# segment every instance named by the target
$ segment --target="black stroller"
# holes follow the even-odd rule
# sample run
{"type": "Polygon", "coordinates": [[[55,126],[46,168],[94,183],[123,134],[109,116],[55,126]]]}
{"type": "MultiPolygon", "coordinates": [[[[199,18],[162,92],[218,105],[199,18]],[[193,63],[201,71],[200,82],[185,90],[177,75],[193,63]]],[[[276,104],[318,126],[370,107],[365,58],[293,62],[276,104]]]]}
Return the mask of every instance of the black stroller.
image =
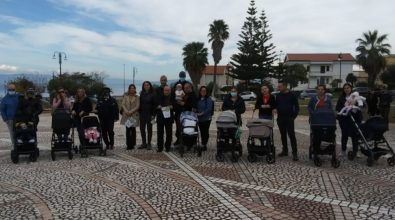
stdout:
{"type": "MultiPolygon", "coordinates": [[[[358,144],[362,153],[367,157],[367,165],[370,166],[382,156],[389,154],[391,155],[387,160],[388,166],[394,166],[395,160],[395,155],[393,150],[383,135],[388,129],[388,124],[385,119],[380,116],[375,116],[370,118],[364,123],[358,124],[354,118],[352,114],[350,116],[353,122],[356,127],[358,134],[358,144]]],[[[348,159],[351,160],[355,159],[356,152],[349,151],[348,154],[348,159]]]]}
{"type": "Polygon", "coordinates": [[[11,159],[14,164],[19,163],[19,155],[29,155],[30,162],[35,162],[39,156],[39,150],[37,146],[37,132],[34,125],[34,121],[28,121],[15,119],[13,126],[13,134],[14,148],[11,152],[11,159]]]}
{"type": "Polygon", "coordinates": [[[232,162],[237,162],[242,155],[242,146],[240,142],[240,138],[238,132],[239,126],[237,122],[237,118],[236,114],[232,111],[225,111],[221,112],[216,122],[217,126],[217,147],[216,160],[219,162],[223,162],[225,158],[224,155],[225,152],[232,152],[232,162]]]}
{"type": "Polygon", "coordinates": [[[88,139],[86,138],[82,138],[82,143],[80,143],[80,147],[79,152],[80,150],[81,157],[88,157],[88,150],[93,149],[99,149],[99,155],[102,156],[106,156],[106,148],[103,143],[102,139],[100,122],[97,116],[86,116],[81,119],[83,121],[81,122],[83,130],[90,128],[95,127],[97,131],[98,131],[100,135],[96,142],[92,142],[88,139]]]}
{"type": "Polygon", "coordinates": [[[266,156],[266,161],[270,164],[275,163],[275,149],[273,139],[273,120],[261,119],[253,119],[255,110],[253,113],[252,119],[248,121],[246,126],[249,128],[249,134],[247,146],[248,150],[248,155],[247,160],[252,163],[257,161],[257,156],[266,156]],[[257,146],[256,141],[258,138],[261,144],[257,146]]]}
{"type": "Polygon", "coordinates": [[[319,155],[331,155],[331,163],[332,167],[337,168],[340,166],[340,162],[337,158],[336,147],[336,117],[335,113],[331,110],[315,110],[310,116],[310,129],[311,129],[309,154],[309,158],[313,160],[315,165],[319,167],[322,165],[322,161],[319,157],[319,155]]]}
{"type": "Polygon", "coordinates": [[[181,113],[180,117],[181,129],[181,141],[179,147],[179,152],[181,157],[183,157],[185,150],[184,148],[187,147],[187,150],[189,150],[193,147],[194,147],[194,151],[197,152],[197,153],[200,158],[202,151],[201,147],[199,144],[199,138],[198,119],[197,114],[193,112],[189,111],[186,111],[181,113]]]}
{"type": "Polygon", "coordinates": [[[56,109],[52,115],[52,131],[53,129],[51,140],[51,157],[54,162],[56,158],[55,152],[66,151],[70,160],[73,158],[74,138],[74,134],[73,123],[71,115],[70,110],[66,109],[56,109]]]}

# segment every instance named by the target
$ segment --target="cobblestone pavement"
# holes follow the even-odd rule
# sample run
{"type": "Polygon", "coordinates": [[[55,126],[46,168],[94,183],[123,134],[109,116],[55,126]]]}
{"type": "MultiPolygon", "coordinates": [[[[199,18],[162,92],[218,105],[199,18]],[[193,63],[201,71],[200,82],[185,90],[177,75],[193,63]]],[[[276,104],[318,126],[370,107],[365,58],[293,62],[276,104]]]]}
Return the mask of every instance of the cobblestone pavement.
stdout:
{"type": "MultiPolygon", "coordinates": [[[[125,146],[124,128],[116,123],[116,143],[115,150],[108,151],[106,157],[99,156],[98,152],[92,151],[87,159],[74,154],[74,160],[69,160],[66,154],[58,153],[56,162],[50,159],[50,141],[51,137],[50,116],[46,114],[41,117],[38,134],[39,140],[40,156],[37,162],[29,162],[28,158],[21,156],[19,164],[12,164],[10,157],[10,140],[5,124],[0,122],[0,219],[395,219],[395,168],[388,166],[386,160],[381,158],[371,167],[366,167],[366,157],[362,156],[351,162],[340,157],[341,166],[337,170],[331,167],[330,158],[324,158],[322,167],[317,167],[308,159],[309,129],[306,117],[298,117],[296,125],[300,161],[294,162],[289,158],[276,158],[275,164],[267,164],[265,158],[261,158],[255,163],[248,162],[246,144],[248,133],[245,127],[242,137],[244,152],[238,163],[232,163],[230,155],[226,155],[224,162],[217,162],[215,158],[216,148],[216,125],[212,122],[210,142],[207,151],[199,158],[192,152],[186,153],[182,159],[176,151],[165,153],[157,153],[156,151],[138,150],[126,151],[125,146]]],[[[385,135],[394,147],[395,136],[393,132],[395,126],[391,124],[391,130],[385,135]]],[[[279,153],[280,143],[278,129],[274,127],[274,141],[279,153]]],[[[252,116],[250,111],[244,115],[245,122],[252,116]]]]}

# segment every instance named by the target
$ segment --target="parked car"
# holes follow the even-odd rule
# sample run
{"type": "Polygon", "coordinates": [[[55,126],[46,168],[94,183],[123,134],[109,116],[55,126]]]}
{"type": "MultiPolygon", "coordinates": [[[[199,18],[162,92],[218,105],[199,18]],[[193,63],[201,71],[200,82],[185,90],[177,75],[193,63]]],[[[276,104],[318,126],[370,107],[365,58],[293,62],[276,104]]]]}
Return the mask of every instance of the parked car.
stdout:
{"type": "Polygon", "coordinates": [[[359,93],[359,95],[366,97],[368,93],[369,90],[368,87],[354,87],[353,90],[354,93],[355,91],[359,93]]]}
{"type": "MultiPolygon", "coordinates": [[[[317,95],[316,90],[317,89],[308,89],[304,90],[301,92],[299,97],[301,98],[299,99],[311,98],[317,95]]],[[[332,97],[333,96],[330,92],[326,92],[326,94],[328,97],[332,97]]]]}
{"type": "Polygon", "coordinates": [[[240,94],[241,98],[243,98],[243,100],[255,100],[257,97],[255,93],[250,91],[246,91],[241,93],[240,94]]]}

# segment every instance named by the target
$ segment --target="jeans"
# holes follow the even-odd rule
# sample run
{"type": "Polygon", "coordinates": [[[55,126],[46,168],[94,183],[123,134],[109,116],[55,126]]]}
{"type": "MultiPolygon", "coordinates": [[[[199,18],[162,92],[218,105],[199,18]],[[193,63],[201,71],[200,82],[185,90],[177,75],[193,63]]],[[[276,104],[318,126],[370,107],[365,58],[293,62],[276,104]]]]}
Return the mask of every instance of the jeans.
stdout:
{"type": "Polygon", "coordinates": [[[147,127],[148,135],[148,145],[152,144],[151,143],[152,135],[152,130],[151,117],[149,116],[144,116],[140,115],[140,130],[142,139],[142,143],[144,146],[147,145],[147,140],[146,129],[147,127]]]}
{"type": "Polygon", "coordinates": [[[278,118],[277,121],[279,128],[281,136],[281,139],[283,147],[282,151],[286,153],[288,152],[287,139],[287,133],[288,135],[291,143],[292,151],[293,154],[297,154],[297,143],[295,135],[294,123],[294,119],[293,118],[289,118],[281,119],[283,118],[278,118]]]}
{"type": "Polygon", "coordinates": [[[211,120],[209,120],[207,121],[199,122],[199,127],[201,138],[201,142],[203,146],[207,145],[209,137],[209,129],[211,122],[211,120]]]}
{"type": "Polygon", "coordinates": [[[132,127],[128,128],[126,126],[126,144],[128,149],[134,148],[136,144],[136,127],[132,127]]]}
{"type": "Polygon", "coordinates": [[[107,145],[105,146],[114,146],[114,121],[112,120],[101,120],[102,135],[104,143],[107,145]]]}

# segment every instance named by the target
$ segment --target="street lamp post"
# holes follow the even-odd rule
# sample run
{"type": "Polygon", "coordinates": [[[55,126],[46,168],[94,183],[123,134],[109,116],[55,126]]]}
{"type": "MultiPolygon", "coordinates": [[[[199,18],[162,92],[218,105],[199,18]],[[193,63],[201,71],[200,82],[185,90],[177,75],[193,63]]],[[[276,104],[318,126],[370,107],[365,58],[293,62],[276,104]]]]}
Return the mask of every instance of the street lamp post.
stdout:
{"type": "Polygon", "coordinates": [[[59,65],[59,76],[61,76],[62,72],[62,67],[61,69],[62,61],[62,57],[63,55],[63,59],[66,60],[67,60],[67,54],[64,52],[55,51],[53,55],[53,59],[56,59],[56,55],[58,55],[59,65]]]}
{"type": "Polygon", "coordinates": [[[339,53],[338,55],[338,59],[340,67],[338,68],[340,68],[339,75],[339,85],[340,83],[339,89],[341,86],[342,80],[341,76],[342,70],[342,62],[341,64],[343,56],[342,53],[339,53]]]}

